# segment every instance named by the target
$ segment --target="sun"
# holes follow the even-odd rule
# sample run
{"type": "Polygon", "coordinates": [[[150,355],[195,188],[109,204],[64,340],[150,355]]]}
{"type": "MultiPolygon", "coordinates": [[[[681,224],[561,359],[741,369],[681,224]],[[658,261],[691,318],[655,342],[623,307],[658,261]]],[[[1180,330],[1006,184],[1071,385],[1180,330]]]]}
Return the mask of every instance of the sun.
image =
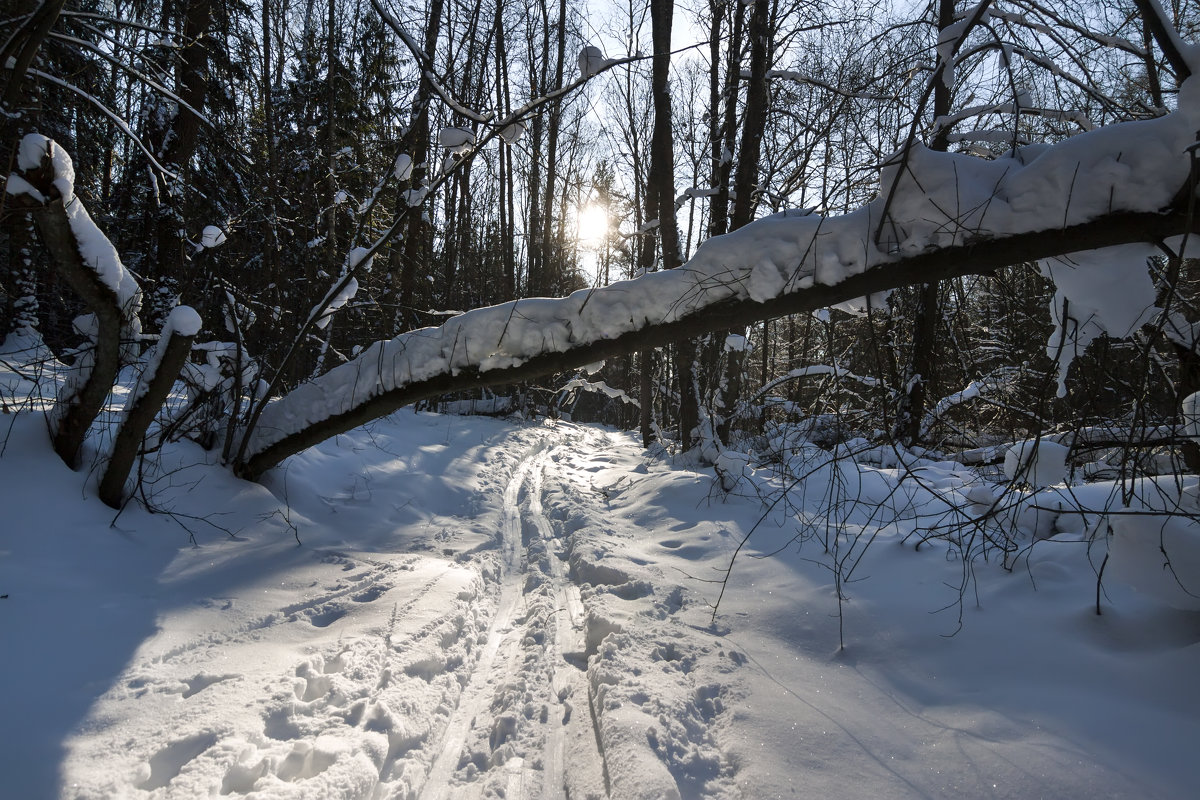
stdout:
{"type": "Polygon", "coordinates": [[[601,205],[589,204],[577,210],[577,237],[581,242],[589,244],[598,244],[608,232],[609,228],[608,215],[601,205]]]}

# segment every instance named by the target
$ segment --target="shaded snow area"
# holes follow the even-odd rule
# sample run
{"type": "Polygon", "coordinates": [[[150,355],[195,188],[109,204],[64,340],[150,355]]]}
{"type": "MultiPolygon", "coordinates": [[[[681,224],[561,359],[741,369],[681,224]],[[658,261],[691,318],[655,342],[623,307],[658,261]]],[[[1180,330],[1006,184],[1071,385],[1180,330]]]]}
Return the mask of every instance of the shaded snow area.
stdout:
{"type": "MultiPolygon", "coordinates": [[[[1194,744],[1200,740],[1200,615],[1106,579],[1100,617],[1094,612],[1096,576],[1106,536],[1088,514],[1014,515],[1012,528],[1046,536],[1016,555],[975,558],[966,570],[958,549],[938,539],[913,547],[945,513],[946,498],[977,505],[995,503],[1000,491],[961,466],[923,461],[903,471],[829,462],[815,447],[793,448],[812,468],[782,501],[777,469],[750,457],[726,494],[713,472],[643,450],[629,433],[565,423],[526,424],[404,411],[295,457],[259,485],[237,481],[192,445],[171,445],[144,487],[159,514],[132,505],[116,519],[52,453],[40,413],[8,415],[0,473],[5,499],[0,541],[0,708],[0,768],[6,797],[21,798],[620,798],[1191,797],[1200,772],[1194,744]],[[842,650],[832,563],[858,562],[844,589],[842,650]],[[724,568],[750,531],[713,619],[724,568]],[[832,486],[860,502],[827,507],[832,486]]],[[[1103,486],[1044,488],[1038,506],[1102,502],[1103,486]]],[[[1132,536],[1109,569],[1163,573],[1132,536]]],[[[1196,535],[1181,521],[1170,532],[1174,543],[1196,535]]],[[[1113,516],[1141,537],[1147,528],[1113,516]]]]}

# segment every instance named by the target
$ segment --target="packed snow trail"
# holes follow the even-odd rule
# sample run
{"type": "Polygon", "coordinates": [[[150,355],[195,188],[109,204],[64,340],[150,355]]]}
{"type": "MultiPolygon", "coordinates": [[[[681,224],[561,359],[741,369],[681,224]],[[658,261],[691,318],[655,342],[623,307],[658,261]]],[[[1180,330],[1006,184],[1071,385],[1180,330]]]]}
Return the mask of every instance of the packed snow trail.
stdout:
{"type": "MultiPolygon", "coordinates": [[[[168,582],[182,583],[183,609],[163,611],[160,634],[147,640],[94,709],[64,766],[64,796],[83,798],[120,796],[183,797],[214,793],[270,797],[437,799],[502,795],[510,800],[608,798],[586,675],[583,603],[563,564],[566,553],[542,507],[543,476],[565,434],[548,426],[505,433],[507,444],[483,469],[464,461],[427,464],[428,474],[465,468],[478,471],[466,490],[423,524],[394,528],[374,515],[376,498],[414,494],[403,486],[419,472],[392,467],[361,471],[340,491],[297,467],[283,488],[297,496],[289,521],[313,537],[314,518],[323,513],[361,541],[379,533],[371,552],[309,544],[272,554],[225,553],[197,563],[189,552],[168,582]],[[115,739],[138,744],[114,751],[115,739]]],[[[433,443],[413,449],[439,457],[446,447],[433,443]]],[[[407,505],[392,504],[397,519],[406,515],[407,505]]]]}
{"type": "Polygon", "coordinates": [[[594,777],[604,771],[593,735],[587,685],[579,668],[565,662],[567,658],[582,659],[582,609],[578,589],[564,576],[551,525],[542,511],[541,491],[550,437],[545,435],[521,461],[504,491],[500,548],[504,555],[499,604],[487,634],[487,642],[445,732],[442,746],[421,794],[422,800],[481,796],[489,784],[498,782],[507,800],[541,797],[550,800],[569,797],[579,798],[608,796],[594,777]],[[452,776],[463,767],[469,777],[489,768],[503,767],[499,775],[463,785],[452,785],[452,776]],[[482,759],[480,750],[464,749],[470,738],[482,741],[485,732],[491,753],[482,759]],[[511,742],[532,742],[525,756],[513,755],[511,742]],[[570,748],[572,768],[568,774],[565,755],[570,748]],[[541,709],[531,714],[529,704],[541,702],[541,709]],[[522,694],[512,692],[514,682],[521,684],[522,694]],[[586,714],[578,714],[571,704],[581,705],[586,714]],[[557,619],[553,628],[547,624],[547,615],[557,619]],[[588,722],[581,735],[580,716],[588,722]],[[524,493],[527,501],[523,513],[520,499],[524,493]],[[540,738],[544,743],[539,754],[537,744],[540,738]]]}

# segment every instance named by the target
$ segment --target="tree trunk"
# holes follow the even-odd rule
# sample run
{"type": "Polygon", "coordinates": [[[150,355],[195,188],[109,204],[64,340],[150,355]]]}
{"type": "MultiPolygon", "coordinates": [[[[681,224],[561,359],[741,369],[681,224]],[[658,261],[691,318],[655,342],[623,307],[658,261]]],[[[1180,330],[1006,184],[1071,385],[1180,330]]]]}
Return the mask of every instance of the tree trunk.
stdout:
{"type": "MultiPolygon", "coordinates": [[[[772,33],[770,29],[770,0],[756,0],[751,15],[749,27],[751,66],[741,138],[734,181],[734,199],[730,230],[735,230],[749,223],[753,217],[757,199],[757,186],[762,141],[765,131],[769,97],[766,77],[772,49],[772,33]]],[[[715,336],[712,345],[725,355],[724,374],[718,388],[719,394],[717,436],[723,445],[729,445],[733,414],[742,391],[745,356],[744,349],[725,349],[725,343],[731,333],[746,334],[744,328],[741,332],[725,331],[715,336]]]]}
{"type": "MultiPolygon", "coordinates": [[[[540,268],[535,276],[531,291],[534,296],[551,296],[561,282],[561,277],[563,254],[555,244],[553,230],[554,216],[552,212],[558,173],[558,149],[562,109],[562,99],[556,99],[549,105],[546,137],[546,175],[541,206],[541,228],[539,232],[541,257],[540,268]]],[[[563,84],[566,35],[566,21],[567,7],[566,0],[559,0],[558,17],[556,28],[556,57],[552,85],[548,88],[552,91],[560,89],[563,84]]]]}
{"type": "MultiPolygon", "coordinates": [[[[198,138],[201,121],[192,111],[180,105],[177,109],[159,159],[163,166],[178,175],[178,183],[172,183],[159,174],[159,205],[155,219],[156,263],[157,277],[184,278],[187,258],[183,191],[188,181],[189,166],[198,138]]],[[[207,93],[208,55],[206,38],[211,19],[211,0],[190,0],[185,8],[182,34],[185,45],[179,53],[176,68],[176,93],[192,108],[203,113],[207,93]]]]}
{"type": "MultiPolygon", "coordinates": [[[[398,275],[399,291],[396,327],[398,331],[406,331],[418,326],[419,320],[414,310],[418,270],[428,269],[432,247],[432,233],[422,213],[415,213],[410,209],[404,193],[400,192],[395,211],[397,215],[406,214],[407,218],[402,246],[395,249],[394,275],[398,275]]],[[[412,175],[407,187],[412,191],[420,188],[428,172],[426,164],[430,156],[430,130],[429,107],[434,91],[426,70],[431,70],[443,17],[444,0],[432,0],[423,45],[425,58],[413,107],[414,113],[404,139],[404,148],[412,160],[412,175]]]]}
{"type": "MultiPolygon", "coordinates": [[[[728,48],[726,64],[724,98],[725,105],[723,119],[720,125],[720,135],[713,139],[713,184],[717,192],[711,199],[709,237],[728,233],[730,187],[733,153],[736,141],[738,85],[741,73],[741,54],[744,31],[744,10],[741,2],[734,2],[732,8],[733,19],[731,36],[728,48]]],[[[715,118],[719,112],[715,106],[710,112],[715,118]]],[[[713,69],[718,69],[714,61],[713,69]]]]}
{"type": "Polygon", "coordinates": [[[264,118],[264,142],[267,158],[265,181],[266,185],[263,255],[263,261],[268,283],[282,281],[278,265],[278,244],[276,236],[277,213],[276,208],[278,168],[275,140],[277,131],[275,121],[272,75],[271,20],[270,10],[272,0],[262,0],[262,99],[264,118]]]}
{"type": "MultiPolygon", "coordinates": [[[[938,324],[941,313],[939,301],[940,291],[938,284],[927,284],[915,290],[914,325],[909,361],[899,393],[893,436],[907,446],[919,442],[929,387],[936,381],[938,324]]],[[[933,118],[941,119],[949,114],[952,98],[948,82],[937,75],[934,90],[933,118]]],[[[954,22],[955,0],[938,0],[938,37],[954,22]]],[[[945,152],[948,147],[948,130],[944,126],[930,143],[930,149],[945,152]]]]}
{"type": "Polygon", "coordinates": [[[181,335],[173,331],[159,345],[156,358],[152,360],[155,371],[143,393],[131,397],[124,417],[113,443],[112,450],[99,485],[99,497],[107,506],[120,509],[124,494],[124,487],[146,432],[164,403],[190,352],[194,335],[181,335]]]}
{"type": "Polygon", "coordinates": [[[768,89],[766,77],[771,52],[770,0],[755,0],[749,24],[751,67],[734,183],[734,199],[730,229],[735,230],[748,223],[753,217],[757,196],[756,192],[762,140],[764,135],[768,108],[768,89]]]}
{"type": "MultiPolygon", "coordinates": [[[[681,264],[679,237],[674,204],[674,151],[672,125],[672,105],[669,83],[671,35],[674,3],[669,0],[651,0],[650,8],[654,57],[652,71],[652,97],[655,112],[650,153],[650,169],[648,177],[648,193],[651,207],[658,215],[659,243],[663,269],[673,269],[681,264]]],[[[676,349],[676,372],[680,403],[679,412],[679,434],[681,446],[686,452],[694,445],[693,431],[699,425],[699,411],[696,395],[694,370],[696,357],[696,344],[689,340],[680,340],[676,349]]]]}

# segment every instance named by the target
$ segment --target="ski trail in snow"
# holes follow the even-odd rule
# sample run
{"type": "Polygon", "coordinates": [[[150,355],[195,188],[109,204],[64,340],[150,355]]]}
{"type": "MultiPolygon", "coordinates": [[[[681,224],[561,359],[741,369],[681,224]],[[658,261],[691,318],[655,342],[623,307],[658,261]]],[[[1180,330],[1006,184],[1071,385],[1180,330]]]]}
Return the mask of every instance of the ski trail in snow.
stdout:
{"type": "Polygon", "coordinates": [[[584,666],[583,608],[578,589],[567,577],[560,544],[542,506],[543,479],[550,460],[552,437],[544,436],[519,462],[504,490],[500,547],[504,563],[499,604],[488,632],[487,641],[447,727],[438,753],[420,795],[421,800],[482,796],[489,788],[503,793],[506,800],[606,798],[603,758],[597,742],[584,666]],[[469,783],[453,783],[458,773],[465,774],[469,783]]]}
{"type": "Polygon", "coordinates": [[[529,514],[541,540],[554,557],[548,559],[551,576],[554,580],[556,602],[555,606],[558,638],[557,643],[560,654],[568,660],[583,658],[584,650],[583,626],[584,622],[584,613],[579,587],[566,578],[563,566],[564,554],[554,535],[553,529],[543,510],[542,497],[545,471],[549,457],[548,453],[540,456],[533,471],[529,493],[529,514]]]}
{"type": "Polygon", "coordinates": [[[567,798],[607,796],[607,771],[596,731],[590,688],[585,676],[586,664],[584,627],[585,619],[579,587],[567,578],[563,565],[564,554],[542,505],[544,476],[550,459],[550,452],[539,456],[532,478],[529,493],[529,514],[541,542],[546,548],[546,561],[552,581],[556,626],[552,686],[554,694],[564,708],[562,724],[551,728],[547,736],[545,751],[545,799],[563,800],[567,798]],[[568,751],[574,769],[566,769],[568,751]]]}
{"type": "MultiPolygon", "coordinates": [[[[441,800],[450,796],[450,778],[458,768],[461,754],[471,728],[481,711],[485,709],[490,698],[492,674],[502,643],[507,656],[514,646],[512,634],[516,602],[521,594],[518,573],[520,569],[521,520],[518,500],[534,457],[527,455],[519,465],[505,489],[503,499],[500,548],[503,555],[503,574],[498,606],[489,628],[486,643],[460,699],[458,706],[447,724],[441,749],[430,770],[421,795],[421,800],[441,800]]],[[[524,795],[517,795],[509,800],[517,800],[524,795]]],[[[542,445],[535,445],[535,454],[542,445]]]]}

